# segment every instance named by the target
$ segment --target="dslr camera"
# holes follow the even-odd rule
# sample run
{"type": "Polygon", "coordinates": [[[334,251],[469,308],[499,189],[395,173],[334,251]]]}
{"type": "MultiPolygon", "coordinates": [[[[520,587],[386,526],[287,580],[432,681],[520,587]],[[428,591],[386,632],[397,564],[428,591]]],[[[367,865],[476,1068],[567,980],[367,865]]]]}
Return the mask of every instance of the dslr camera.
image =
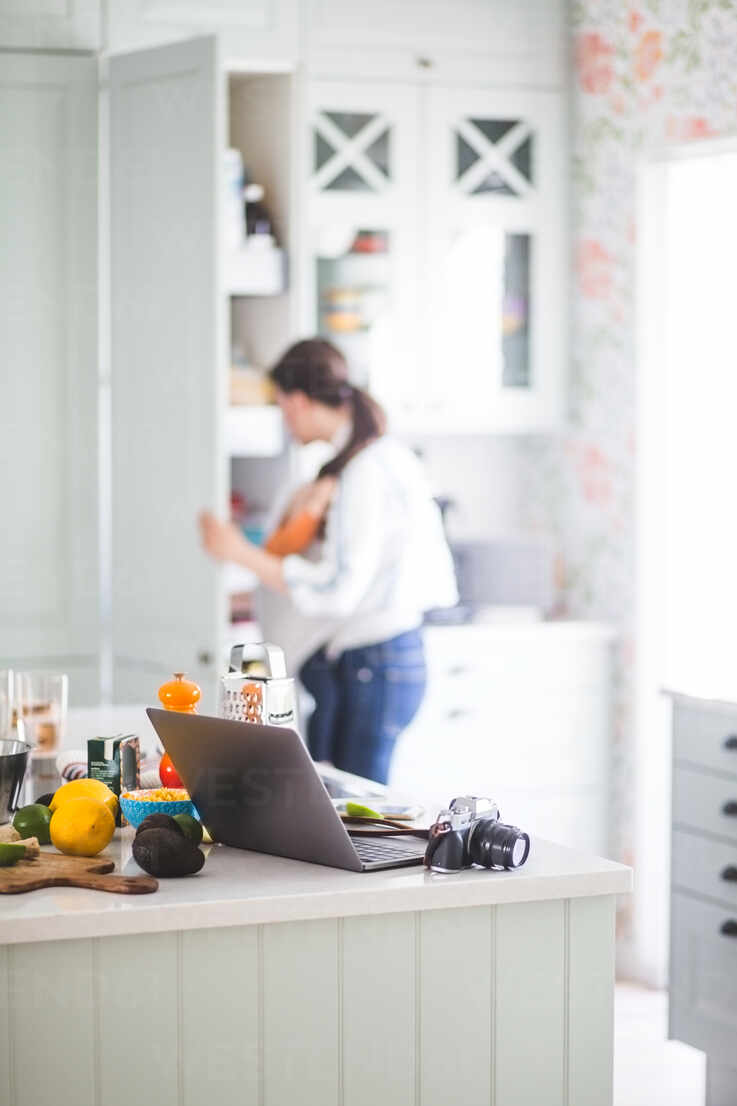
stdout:
{"type": "Polygon", "coordinates": [[[441,811],[429,831],[429,839],[424,861],[425,867],[439,873],[453,873],[472,866],[498,870],[519,868],[527,861],[530,848],[530,837],[518,828],[501,822],[499,808],[491,799],[472,796],[463,796],[452,799],[447,810],[441,811]]]}

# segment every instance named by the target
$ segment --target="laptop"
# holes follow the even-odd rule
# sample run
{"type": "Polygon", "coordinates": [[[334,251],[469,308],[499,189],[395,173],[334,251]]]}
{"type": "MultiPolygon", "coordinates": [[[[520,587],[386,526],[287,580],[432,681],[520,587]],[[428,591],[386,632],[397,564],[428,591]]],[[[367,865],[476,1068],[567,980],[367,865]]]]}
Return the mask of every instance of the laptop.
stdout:
{"type": "Polygon", "coordinates": [[[420,837],[352,837],[339,816],[307,750],[297,733],[291,729],[150,708],[146,712],[214,840],[230,846],[360,872],[421,864],[427,844],[420,837]]]}

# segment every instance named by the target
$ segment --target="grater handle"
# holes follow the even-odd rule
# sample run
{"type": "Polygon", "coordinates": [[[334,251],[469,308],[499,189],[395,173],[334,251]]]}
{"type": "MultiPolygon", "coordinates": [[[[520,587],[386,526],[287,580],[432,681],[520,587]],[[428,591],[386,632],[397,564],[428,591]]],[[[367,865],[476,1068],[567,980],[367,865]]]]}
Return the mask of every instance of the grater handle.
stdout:
{"type": "Polygon", "coordinates": [[[284,652],[280,647],[270,643],[256,643],[240,644],[232,647],[229,668],[230,672],[243,673],[245,665],[253,661],[263,661],[267,665],[269,678],[286,678],[287,674],[284,652]]]}

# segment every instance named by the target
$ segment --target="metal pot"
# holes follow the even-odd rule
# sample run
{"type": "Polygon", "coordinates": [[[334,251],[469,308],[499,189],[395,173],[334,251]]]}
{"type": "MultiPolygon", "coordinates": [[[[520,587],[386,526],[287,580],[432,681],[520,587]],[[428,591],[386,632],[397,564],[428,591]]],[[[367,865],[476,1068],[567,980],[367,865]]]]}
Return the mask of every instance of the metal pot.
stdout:
{"type": "Polygon", "coordinates": [[[21,741],[13,739],[0,739],[0,824],[9,822],[20,804],[22,793],[22,787],[28,763],[31,746],[21,741]]]}

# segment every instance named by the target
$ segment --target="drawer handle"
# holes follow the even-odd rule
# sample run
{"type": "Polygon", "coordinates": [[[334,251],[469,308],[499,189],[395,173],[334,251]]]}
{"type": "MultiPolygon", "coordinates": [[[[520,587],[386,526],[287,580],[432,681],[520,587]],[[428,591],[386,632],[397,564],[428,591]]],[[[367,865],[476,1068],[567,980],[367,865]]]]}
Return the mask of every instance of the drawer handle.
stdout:
{"type": "Polygon", "coordinates": [[[456,720],[462,718],[467,717],[471,714],[470,710],[462,708],[455,708],[448,711],[446,716],[448,720],[456,720]]]}
{"type": "Polygon", "coordinates": [[[468,671],[468,667],[461,665],[454,665],[449,670],[449,676],[460,676],[466,674],[468,671]]]}
{"type": "Polygon", "coordinates": [[[729,800],[722,806],[722,813],[727,816],[733,817],[737,817],[737,800],[729,800]]]}
{"type": "Polygon", "coordinates": [[[733,937],[737,936],[737,921],[730,919],[723,923],[720,929],[721,934],[726,936],[733,937]]]}
{"type": "Polygon", "coordinates": [[[728,865],[722,870],[720,877],[723,880],[729,882],[737,882],[737,867],[733,865],[728,865]]]}
{"type": "Polygon", "coordinates": [[[732,734],[727,737],[724,741],[724,748],[728,750],[737,750],[737,734],[732,734]]]}

